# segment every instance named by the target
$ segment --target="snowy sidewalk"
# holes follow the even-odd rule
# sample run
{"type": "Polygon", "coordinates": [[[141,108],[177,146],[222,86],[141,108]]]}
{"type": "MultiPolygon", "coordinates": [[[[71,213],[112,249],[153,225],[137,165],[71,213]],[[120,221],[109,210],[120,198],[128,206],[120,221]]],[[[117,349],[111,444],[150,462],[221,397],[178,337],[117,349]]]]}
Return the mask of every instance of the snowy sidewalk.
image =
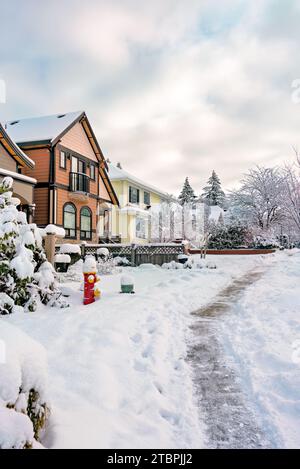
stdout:
{"type": "Polygon", "coordinates": [[[300,448],[300,318],[299,314],[300,284],[300,252],[295,250],[276,254],[276,261],[266,270],[258,268],[224,291],[218,299],[206,308],[200,309],[193,326],[195,339],[190,350],[190,356],[196,364],[195,369],[199,400],[206,425],[206,441],[211,447],[274,448],[279,447],[300,448]]]}
{"type": "Polygon", "coordinates": [[[83,306],[79,283],[64,284],[64,288],[70,293],[71,307],[66,310],[43,308],[38,312],[26,315],[15,314],[5,319],[19,327],[35,339],[43,344],[48,353],[49,371],[49,390],[52,406],[52,415],[44,444],[52,448],[150,448],[157,447],[180,448],[204,447],[204,434],[194,395],[192,371],[186,360],[187,352],[187,341],[190,334],[189,327],[193,319],[190,313],[211,301],[223,289],[235,279],[257,266],[273,263],[274,257],[251,256],[230,258],[225,256],[212,259],[217,263],[218,269],[166,270],[152,266],[127,270],[135,279],[136,295],[119,295],[120,275],[102,277],[103,298],[93,305],[83,306]]]}
{"type": "Polygon", "coordinates": [[[194,370],[194,382],[196,387],[200,411],[206,425],[206,435],[205,439],[208,446],[212,448],[232,449],[243,448],[263,448],[272,447],[271,443],[255,422],[255,417],[249,408],[234,372],[224,354],[219,342],[220,331],[218,326],[224,315],[231,314],[235,304],[243,294],[243,290],[256,282],[262,275],[265,270],[258,268],[236,280],[228,287],[223,290],[212,303],[200,309],[194,313],[195,319],[191,327],[194,335],[189,348],[188,358],[194,370]]]}

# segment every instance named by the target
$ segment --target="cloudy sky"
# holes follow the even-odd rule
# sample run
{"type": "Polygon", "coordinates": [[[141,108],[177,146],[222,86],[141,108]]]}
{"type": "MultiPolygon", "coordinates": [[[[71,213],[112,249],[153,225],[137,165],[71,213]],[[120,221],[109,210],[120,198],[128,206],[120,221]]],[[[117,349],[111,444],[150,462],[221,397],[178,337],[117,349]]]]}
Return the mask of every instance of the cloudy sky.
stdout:
{"type": "Polygon", "coordinates": [[[0,79],[5,80],[7,93],[6,103],[0,103],[0,120],[79,110],[86,110],[105,155],[115,163],[120,160],[125,169],[169,192],[178,193],[185,177],[189,176],[195,191],[200,192],[212,169],[217,170],[226,190],[235,187],[244,172],[254,164],[273,165],[292,159],[291,145],[300,145],[300,106],[297,89],[292,88],[292,82],[300,77],[299,49],[300,39],[300,2],[296,0],[183,0],[109,0],[53,0],[46,2],[38,0],[1,0],[1,34],[0,79]]]}

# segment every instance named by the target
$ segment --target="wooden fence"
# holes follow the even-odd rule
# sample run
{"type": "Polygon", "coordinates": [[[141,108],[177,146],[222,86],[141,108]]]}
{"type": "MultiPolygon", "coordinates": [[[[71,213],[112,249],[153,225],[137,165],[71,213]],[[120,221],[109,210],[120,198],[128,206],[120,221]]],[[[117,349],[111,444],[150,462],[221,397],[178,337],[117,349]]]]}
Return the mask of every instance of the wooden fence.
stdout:
{"type": "MultiPolygon", "coordinates": [[[[140,244],[118,244],[113,243],[111,244],[80,244],[82,259],[87,255],[92,255],[97,256],[97,250],[100,248],[107,248],[113,257],[125,257],[130,262],[132,266],[138,266],[145,263],[149,263],[157,265],[161,265],[178,259],[178,255],[184,253],[184,245],[176,243],[157,243],[138,245],[140,244]]],[[[56,252],[58,252],[60,247],[58,244],[56,247],[56,252]]]]}
{"type": "MultiPolygon", "coordinates": [[[[242,249],[237,248],[235,249],[207,249],[206,252],[207,255],[258,255],[263,254],[261,255],[274,253],[277,250],[273,249],[254,249],[256,248],[242,249]]],[[[188,250],[189,254],[201,254],[201,250],[197,249],[190,249],[188,250]]]]}

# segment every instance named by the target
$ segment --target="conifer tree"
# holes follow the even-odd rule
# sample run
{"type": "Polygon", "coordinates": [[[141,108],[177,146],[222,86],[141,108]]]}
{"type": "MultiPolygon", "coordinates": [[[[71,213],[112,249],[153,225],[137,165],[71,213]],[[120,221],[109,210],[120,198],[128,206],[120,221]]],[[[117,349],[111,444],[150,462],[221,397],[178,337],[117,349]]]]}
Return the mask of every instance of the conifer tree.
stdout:
{"type": "MultiPolygon", "coordinates": [[[[34,311],[39,301],[46,304],[52,300],[52,303],[59,304],[59,299],[60,293],[56,286],[53,267],[47,260],[42,247],[42,239],[38,229],[35,224],[28,224],[24,212],[18,211],[17,207],[19,203],[18,199],[13,198],[12,193],[12,186],[13,182],[12,178],[5,177],[0,185],[0,314],[8,314],[17,310],[34,311]]],[[[59,306],[65,306],[62,302],[59,306]]]]}
{"type": "Polygon", "coordinates": [[[180,204],[182,205],[192,202],[196,200],[196,196],[189,182],[188,177],[186,177],[182,190],[178,198],[180,204]]]}
{"type": "Polygon", "coordinates": [[[207,186],[204,187],[202,197],[209,205],[217,205],[221,207],[224,205],[225,199],[225,194],[221,187],[221,183],[219,178],[214,170],[213,170],[212,174],[208,181],[207,186]]]}

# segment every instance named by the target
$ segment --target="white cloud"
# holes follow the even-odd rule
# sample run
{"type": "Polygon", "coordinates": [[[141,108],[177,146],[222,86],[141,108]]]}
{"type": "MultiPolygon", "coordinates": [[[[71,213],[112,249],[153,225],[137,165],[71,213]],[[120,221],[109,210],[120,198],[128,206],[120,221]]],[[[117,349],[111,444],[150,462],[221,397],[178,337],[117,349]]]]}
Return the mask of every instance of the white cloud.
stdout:
{"type": "MultiPolygon", "coordinates": [[[[212,169],[217,170],[226,187],[233,187],[249,166],[259,163],[274,164],[289,157],[290,145],[298,143],[300,105],[293,104],[290,97],[292,81],[300,76],[297,60],[297,46],[300,36],[292,18],[297,10],[294,2],[286,2],[286,8],[281,8],[281,19],[286,28],[281,33],[277,10],[271,9],[274,1],[245,2],[241,0],[200,2],[192,0],[181,2],[172,0],[141,2],[127,0],[107,2],[89,0],[84,3],[74,0],[39,2],[28,0],[15,18],[15,27],[0,64],[0,72],[7,84],[8,102],[0,108],[5,118],[10,117],[85,109],[90,117],[104,151],[114,162],[121,161],[126,169],[170,192],[178,192],[184,179],[188,174],[196,191],[200,192],[212,169]]],[[[4,21],[0,36],[8,37],[8,21],[4,21]]],[[[13,0],[5,6],[4,14],[11,15],[13,0]]]]}

